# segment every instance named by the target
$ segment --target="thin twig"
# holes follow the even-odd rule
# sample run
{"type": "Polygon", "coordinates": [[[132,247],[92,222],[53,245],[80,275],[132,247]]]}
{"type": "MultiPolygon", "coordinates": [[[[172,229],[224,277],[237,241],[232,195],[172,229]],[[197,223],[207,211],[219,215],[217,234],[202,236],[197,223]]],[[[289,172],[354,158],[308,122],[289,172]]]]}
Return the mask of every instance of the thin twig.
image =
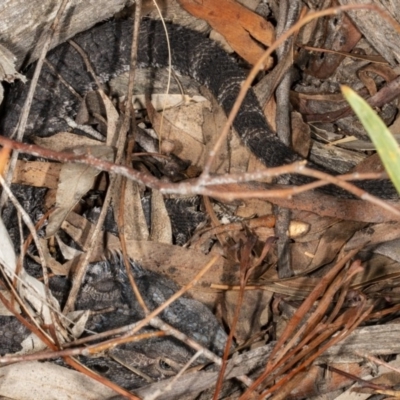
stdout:
{"type": "Polygon", "coordinates": [[[0,358],[0,364],[5,364],[26,361],[34,361],[55,359],[60,357],[84,355],[85,356],[91,356],[114,347],[121,344],[128,343],[137,342],[148,339],[161,337],[166,335],[164,331],[157,331],[153,332],[147,332],[143,334],[139,334],[125,339],[121,339],[117,338],[107,344],[101,343],[86,347],[82,347],[51,351],[41,351],[30,354],[16,355],[7,355],[0,358]]]}
{"type": "Polygon", "coordinates": [[[400,374],[400,369],[391,364],[388,363],[372,355],[368,354],[365,352],[358,351],[354,351],[354,355],[355,354],[363,358],[367,358],[370,361],[377,364],[389,369],[399,374],[400,374]]]}
{"type": "Polygon", "coordinates": [[[146,400],[154,400],[172,389],[174,385],[178,380],[185,372],[194,362],[198,358],[203,355],[203,351],[197,351],[191,358],[182,368],[174,378],[168,383],[168,385],[161,389],[158,389],[151,394],[146,397],[146,400]]]}
{"type": "Polygon", "coordinates": [[[157,189],[164,194],[194,194],[205,195],[229,201],[256,197],[261,198],[289,198],[297,194],[329,184],[334,184],[362,199],[367,200],[400,217],[400,211],[389,203],[377,197],[371,195],[365,191],[347,181],[366,179],[382,179],[386,175],[381,173],[370,173],[366,174],[354,173],[337,176],[332,176],[326,173],[306,167],[303,161],[278,167],[247,173],[234,174],[203,177],[179,183],[169,183],[161,181],[149,174],[138,171],[128,167],[96,158],[90,154],[78,155],[73,153],[52,151],[39,146],[17,142],[0,136],[0,145],[19,150],[20,152],[63,162],[74,162],[89,165],[100,170],[110,172],[124,176],[134,181],[140,182],[148,187],[157,189]],[[220,185],[262,180],[266,178],[273,178],[285,174],[299,174],[321,180],[298,186],[274,190],[256,191],[222,191],[220,185]]]}
{"type": "MultiPolygon", "coordinates": [[[[121,180],[119,193],[119,215],[117,217],[119,236],[122,252],[124,265],[131,287],[138,302],[146,315],[150,314],[148,308],[144,301],[134,278],[129,260],[128,259],[126,241],[123,226],[125,222],[123,218],[125,206],[125,196],[126,180],[121,180]]],[[[139,33],[139,29],[141,14],[141,0],[136,2],[135,13],[135,20],[132,40],[130,68],[127,100],[125,106],[126,113],[125,115],[124,124],[129,123],[132,107],[132,103],[134,80],[136,68],[139,33]]],[[[135,144],[131,141],[128,145],[128,150],[125,162],[127,166],[131,164],[133,145],[135,144]]],[[[133,123],[133,129],[137,129],[135,123],[133,123]]],[[[117,202],[118,198],[114,200],[117,202]]]]}

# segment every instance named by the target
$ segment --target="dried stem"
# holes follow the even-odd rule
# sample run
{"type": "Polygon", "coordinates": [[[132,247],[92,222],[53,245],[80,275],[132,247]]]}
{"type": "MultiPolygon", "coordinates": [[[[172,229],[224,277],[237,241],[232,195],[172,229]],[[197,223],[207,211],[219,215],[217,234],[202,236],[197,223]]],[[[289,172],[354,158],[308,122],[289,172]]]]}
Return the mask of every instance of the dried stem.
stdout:
{"type": "Polygon", "coordinates": [[[80,155],[67,152],[56,152],[39,146],[21,143],[0,136],[0,145],[17,150],[21,152],[62,162],[75,162],[93,166],[95,168],[124,176],[129,179],[142,183],[148,187],[157,189],[164,194],[182,194],[186,195],[193,194],[205,195],[229,201],[256,197],[261,198],[289,198],[297,194],[329,184],[334,184],[363,199],[373,203],[397,216],[400,216],[400,210],[389,203],[368,193],[347,181],[365,179],[382,179],[386,174],[374,173],[363,174],[357,173],[347,174],[340,176],[332,176],[326,173],[307,168],[303,161],[283,166],[247,173],[223,175],[198,178],[179,183],[167,183],[159,180],[151,175],[117,164],[96,158],[90,154],[80,155]],[[262,180],[266,178],[272,178],[286,174],[297,174],[295,173],[321,180],[300,186],[259,191],[222,191],[220,185],[262,180]]]}

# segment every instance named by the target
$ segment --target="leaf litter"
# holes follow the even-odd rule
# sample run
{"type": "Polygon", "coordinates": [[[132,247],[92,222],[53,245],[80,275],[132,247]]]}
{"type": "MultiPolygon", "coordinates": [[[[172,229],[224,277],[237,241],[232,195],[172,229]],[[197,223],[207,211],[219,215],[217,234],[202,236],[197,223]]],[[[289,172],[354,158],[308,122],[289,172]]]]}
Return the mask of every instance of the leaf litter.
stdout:
{"type": "MultiPolygon", "coordinates": [[[[256,374],[251,375],[256,383],[263,383],[264,396],[270,393],[292,399],[316,396],[346,388],[359,378],[368,380],[372,370],[365,364],[366,354],[355,356],[350,344],[359,339],[359,346],[365,353],[385,356],[390,365],[400,350],[396,346],[396,313],[398,309],[398,258],[392,249],[398,248],[399,235],[397,218],[373,205],[359,200],[335,199],[316,193],[307,193],[292,199],[270,199],[275,203],[292,209],[292,219],[301,226],[299,234],[292,236],[289,246],[295,276],[279,280],[278,261],[273,249],[260,260],[264,242],[273,235],[272,226],[263,227],[256,222],[270,215],[271,205],[265,200],[237,200],[224,205],[222,213],[218,207],[218,201],[213,200],[214,218],[209,215],[187,241],[185,249],[173,243],[169,217],[158,191],[152,193],[153,220],[148,228],[141,200],[146,187],[130,182],[122,193],[128,211],[122,210],[129,257],[149,269],[156,268],[182,286],[193,278],[193,266],[204,266],[216,254],[224,255],[190,292],[193,297],[209,305],[229,328],[237,315],[239,320],[232,337],[245,356],[266,345],[273,349],[273,355],[262,358],[256,374]],[[256,241],[246,261],[249,274],[244,286],[239,287],[242,272],[238,266],[244,260],[239,250],[252,240],[256,241]],[[239,314],[235,311],[239,298],[241,303],[239,314]],[[324,371],[330,368],[332,373],[325,378],[324,371]],[[384,252],[378,250],[382,243],[386,245],[384,252]],[[341,352],[334,353],[335,346],[341,347],[341,352]]],[[[329,146],[342,146],[337,135],[353,135],[365,141],[365,135],[346,105],[331,93],[343,79],[362,94],[373,96],[383,90],[385,83],[398,77],[383,69],[366,70],[364,64],[371,61],[374,66],[374,51],[355,21],[342,14],[336,22],[337,30],[328,30],[332,19],[326,18],[300,32],[299,41],[313,30],[305,43],[313,48],[314,56],[305,45],[296,50],[295,63],[306,71],[303,80],[293,86],[291,94],[292,104],[298,113],[292,115],[293,126],[299,117],[310,126],[312,155],[317,132],[324,132],[322,152],[326,158],[330,157],[329,146]],[[357,51],[366,53],[358,60],[357,51]],[[321,53],[325,48],[334,52],[321,53]]],[[[75,164],[19,160],[13,182],[56,190],[58,195],[47,203],[48,210],[54,206],[64,209],[49,236],[58,233],[59,227],[85,251],[87,246],[83,238],[93,228],[83,214],[92,192],[104,190],[104,174],[91,173],[83,189],[62,186],[68,180],[62,170],[76,177],[75,164]],[[68,191],[71,199],[61,206],[57,196],[64,201],[68,191]]],[[[148,104],[144,129],[151,123],[156,133],[153,137],[173,142],[172,151],[154,157],[180,156],[191,168],[179,172],[190,178],[199,173],[217,132],[225,122],[225,117],[213,102],[203,102],[194,119],[195,128],[188,123],[185,105],[175,106],[163,115],[148,104]],[[203,131],[193,136],[200,124],[203,131]],[[180,118],[186,118],[182,124],[175,121],[180,118]]],[[[237,141],[233,134],[213,167],[213,173],[247,172],[260,167],[237,141]]],[[[98,142],[64,132],[47,139],[36,139],[38,144],[61,151],[72,147],[103,146],[98,142]]],[[[246,60],[258,58],[259,44],[248,45],[249,35],[268,46],[252,29],[260,17],[245,12],[250,21],[244,29],[246,38],[226,38],[239,54],[238,46],[247,47],[256,53],[246,60]]],[[[107,110],[98,126],[106,122],[107,144],[113,146],[118,117],[111,102],[102,92],[101,97],[107,110]]],[[[122,252],[118,238],[107,232],[107,241],[98,245],[90,261],[97,261],[109,253],[122,252]]],[[[51,266],[52,251],[46,251],[47,264],[54,274],[67,273],[82,255],[51,266]]],[[[237,3],[230,0],[221,4],[206,2],[197,11],[206,21],[210,8],[236,10],[237,3]]],[[[398,103],[392,101],[384,111],[388,95],[379,102],[382,117],[389,126],[394,121],[398,103]]],[[[155,171],[153,160],[149,155],[135,158],[135,168],[144,171],[155,171]]],[[[356,163],[366,155],[352,150],[338,155],[356,163]]],[[[358,382],[366,391],[372,393],[381,389],[358,382]]],[[[393,375],[385,385],[392,386],[397,383],[398,375],[393,375]]],[[[254,185],[238,185],[239,190],[254,190],[254,185]]],[[[307,152],[303,142],[310,139],[301,139],[299,152],[307,152]]],[[[2,249],[1,256],[13,254],[15,250],[2,249]]],[[[216,30],[218,17],[208,21],[216,30]]],[[[117,216],[121,210],[114,204],[117,216]]],[[[192,2],[180,0],[181,5],[192,2]]],[[[60,244],[64,237],[57,235],[60,244]]],[[[204,205],[199,210],[206,214],[204,205]]],[[[41,245],[52,245],[50,240],[41,245]]]]}

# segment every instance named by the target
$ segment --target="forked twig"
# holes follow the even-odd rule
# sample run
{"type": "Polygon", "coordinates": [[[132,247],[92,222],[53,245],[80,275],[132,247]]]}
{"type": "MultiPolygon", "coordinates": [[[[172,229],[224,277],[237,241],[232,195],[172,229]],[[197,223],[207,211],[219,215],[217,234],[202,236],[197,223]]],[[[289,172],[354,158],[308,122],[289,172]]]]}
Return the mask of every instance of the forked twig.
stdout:
{"type": "Polygon", "coordinates": [[[90,154],[82,155],[66,152],[58,152],[35,145],[22,143],[0,136],[0,145],[9,148],[16,149],[21,152],[62,162],[74,162],[89,165],[102,171],[106,171],[120,175],[132,180],[142,183],[148,187],[157,189],[164,194],[194,194],[205,195],[229,201],[256,197],[261,198],[289,198],[297,194],[329,184],[334,184],[340,187],[356,196],[373,203],[399,217],[400,211],[389,203],[371,194],[346,181],[365,179],[381,179],[386,175],[379,173],[370,173],[366,174],[354,173],[341,176],[332,176],[326,173],[307,168],[302,161],[278,167],[247,173],[232,174],[213,176],[208,176],[179,183],[169,183],[159,180],[152,175],[94,157],[90,154]],[[285,174],[300,174],[321,180],[299,186],[261,191],[222,191],[220,185],[261,180],[267,178],[273,178],[285,174]]]}

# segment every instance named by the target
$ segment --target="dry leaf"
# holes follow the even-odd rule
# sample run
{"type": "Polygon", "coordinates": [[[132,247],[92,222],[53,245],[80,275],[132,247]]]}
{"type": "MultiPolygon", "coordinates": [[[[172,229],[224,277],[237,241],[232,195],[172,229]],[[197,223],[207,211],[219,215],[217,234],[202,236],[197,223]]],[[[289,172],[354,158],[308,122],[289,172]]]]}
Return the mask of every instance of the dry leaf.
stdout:
{"type": "MultiPolygon", "coordinates": [[[[40,316],[45,324],[52,324],[53,322],[51,315],[49,303],[51,303],[52,310],[59,310],[59,304],[51,295],[49,299],[46,295],[46,292],[44,284],[35,278],[28,274],[24,268],[21,268],[18,274],[17,283],[17,290],[21,298],[26,301],[26,307],[39,316],[40,316]]],[[[0,263],[4,268],[6,275],[12,280],[16,278],[17,261],[12,242],[2,219],[0,217],[0,236],[3,240],[0,240],[0,263]]]]}
{"type": "Polygon", "coordinates": [[[61,251],[62,255],[65,260],[69,260],[83,253],[79,250],[70,246],[66,245],[58,235],[56,233],[55,238],[56,238],[59,249],[61,251]]]}
{"type": "MultiPolygon", "coordinates": [[[[232,0],[203,0],[200,2],[193,0],[179,0],[179,3],[189,12],[196,17],[204,19],[217,31],[222,34],[234,50],[244,59],[252,65],[258,61],[264,53],[264,49],[257,43],[260,42],[269,47],[274,40],[274,28],[268,21],[232,0]]],[[[272,65],[272,59],[266,61],[266,69],[272,65]]]]}
{"type": "MultiPolygon", "coordinates": [[[[22,82],[26,83],[26,78],[22,75],[17,72],[15,68],[15,64],[16,58],[8,49],[1,45],[0,46],[0,82],[5,81],[10,83],[19,78],[22,82]]],[[[2,84],[0,84],[0,104],[2,103],[4,94],[4,90],[2,84]]]]}
{"type": "Polygon", "coordinates": [[[292,145],[293,149],[304,158],[308,157],[312,142],[311,141],[311,132],[310,128],[303,120],[300,113],[296,112],[292,112],[291,115],[292,137],[291,135],[292,145]]]}
{"type": "Polygon", "coordinates": [[[204,119],[203,116],[203,111],[211,108],[210,102],[204,97],[201,98],[205,99],[201,102],[186,104],[182,104],[178,107],[171,108],[167,110],[163,111],[163,117],[170,121],[174,126],[190,135],[199,142],[203,143],[204,141],[203,131],[202,127],[204,119]]]}
{"type": "MultiPolygon", "coordinates": [[[[319,215],[341,219],[356,221],[372,222],[377,223],[400,220],[400,218],[389,211],[375,204],[361,200],[339,198],[323,194],[317,191],[298,194],[292,198],[286,198],[268,197],[267,191],[264,200],[280,206],[294,210],[299,210],[310,211],[319,215]]],[[[236,192],[240,193],[247,190],[255,190],[266,189],[262,185],[250,182],[243,184],[231,184],[220,187],[216,186],[215,189],[220,190],[222,194],[227,191],[236,192]]],[[[396,207],[395,202],[390,205],[396,207]]]]}
{"type": "MultiPolygon", "coordinates": [[[[56,210],[50,215],[48,224],[46,230],[46,237],[54,235],[61,225],[67,215],[82,197],[93,185],[95,178],[101,171],[88,165],[80,164],[72,164],[64,164],[61,170],[60,175],[56,198],[56,210]]],[[[113,150],[107,146],[95,146],[85,149],[79,149],[80,152],[88,151],[95,157],[111,161],[113,158],[113,150]]]]}
{"type": "MultiPolygon", "coordinates": [[[[266,326],[268,322],[271,319],[270,302],[274,293],[262,290],[256,290],[252,291],[245,291],[242,305],[240,311],[239,321],[235,331],[235,336],[239,343],[247,342],[255,333],[260,331],[261,327],[266,326]]],[[[229,325],[231,325],[239,295],[239,291],[228,291],[225,293],[224,304],[225,310],[224,315],[229,325]]]]}
{"type": "Polygon", "coordinates": [[[12,182],[15,183],[37,187],[45,187],[51,189],[57,188],[59,176],[63,164],[52,162],[32,161],[18,160],[12,182]]]}
{"type": "MultiPolygon", "coordinates": [[[[47,267],[51,269],[52,272],[57,275],[67,276],[69,272],[69,270],[67,269],[54,258],[52,256],[49,251],[48,247],[48,243],[46,239],[40,238],[40,242],[42,247],[43,254],[46,264],[47,267]]],[[[31,254],[31,258],[36,261],[39,265],[41,264],[41,260],[38,256],[31,254]]]]}
{"type": "MultiPolygon", "coordinates": [[[[228,142],[223,145],[216,158],[216,163],[211,167],[211,172],[216,173],[234,173],[247,172],[251,153],[242,143],[237,134],[231,134],[228,139],[228,142]]],[[[204,141],[207,155],[212,150],[215,144],[218,139],[223,128],[226,123],[227,118],[225,113],[212,95],[206,96],[210,99],[212,107],[212,112],[205,108],[203,112],[204,118],[204,123],[202,127],[204,134],[204,141]]]]}
{"type": "Polygon", "coordinates": [[[167,211],[165,206],[164,199],[161,193],[157,190],[153,189],[152,191],[151,204],[151,239],[153,242],[160,243],[172,244],[172,231],[171,222],[167,211]]]}
{"type": "Polygon", "coordinates": [[[98,91],[102,100],[106,111],[107,127],[106,146],[115,146],[117,142],[117,129],[119,121],[119,114],[112,102],[106,94],[101,90],[98,91]]]}
{"type": "MultiPolygon", "coordinates": [[[[144,213],[140,196],[140,187],[138,183],[127,179],[124,194],[124,200],[123,219],[124,227],[123,229],[125,240],[148,240],[149,236],[149,233],[144,213]]],[[[113,205],[115,211],[115,215],[118,216],[121,211],[119,199],[117,198],[113,205]]]]}
{"type": "MultiPolygon", "coordinates": [[[[0,315],[3,316],[13,316],[14,314],[8,310],[9,309],[4,306],[3,302],[0,301],[0,315]]],[[[1,294],[9,301],[10,301],[14,298],[12,293],[8,290],[0,290],[1,294]]],[[[16,302],[14,302],[14,310],[18,313],[22,312],[21,311],[19,304],[16,302]]]]}
{"type": "Polygon", "coordinates": [[[38,145],[54,151],[67,151],[76,148],[81,148],[86,147],[97,146],[101,144],[99,141],[75,134],[68,132],[61,132],[49,137],[44,138],[38,137],[33,137],[34,143],[38,145]]]}
{"type": "MultiPolygon", "coordinates": [[[[160,111],[167,110],[184,105],[202,103],[207,100],[203,97],[198,95],[191,96],[179,94],[168,94],[160,93],[158,94],[152,94],[150,97],[151,102],[155,110],[160,111]]],[[[148,96],[143,94],[144,95],[137,95],[133,96],[134,109],[142,109],[146,108],[146,102],[148,96]]]]}
{"type": "Polygon", "coordinates": [[[349,251],[353,249],[366,246],[373,246],[380,243],[389,241],[400,238],[400,224],[397,222],[386,222],[388,223],[377,224],[369,226],[355,233],[353,237],[346,244],[344,250],[349,251]]]}
{"type": "Polygon", "coordinates": [[[2,380],[0,388],[0,395],[20,400],[69,400],[72,398],[75,400],[104,400],[109,399],[115,396],[115,392],[81,373],[61,367],[52,363],[35,362],[23,362],[6,366],[2,368],[2,380]]]}
{"type": "Polygon", "coordinates": [[[174,142],[174,154],[181,158],[183,160],[190,160],[192,165],[201,167],[204,165],[205,153],[205,148],[203,143],[195,139],[186,132],[173,125],[167,118],[163,118],[161,114],[157,113],[149,102],[147,104],[147,109],[149,117],[159,137],[167,139],[174,142]]]}
{"type": "Polygon", "coordinates": [[[356,229],[364,226],[366,224],[353,221],[341,221],[334,224],[324,231],[322,236],[318,243],[316,250],[308,265],[303,264],[302,266],[306,270],[296,270],[296,274],[305,274],[309,273],[323,265],[333,261],[346,242],[350,239],[356,229]]]}

